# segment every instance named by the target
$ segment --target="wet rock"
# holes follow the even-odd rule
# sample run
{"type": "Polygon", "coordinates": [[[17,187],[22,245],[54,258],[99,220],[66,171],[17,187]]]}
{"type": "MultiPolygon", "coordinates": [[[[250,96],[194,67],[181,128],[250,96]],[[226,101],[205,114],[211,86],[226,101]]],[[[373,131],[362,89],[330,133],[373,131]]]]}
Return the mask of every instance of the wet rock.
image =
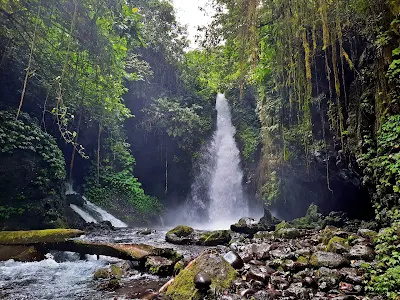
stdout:
{"type": "Polygon", "coordinates": [[[173,244],[183,245],[188,244],[194,244],[195,242],[193,239],[192,233],[194,232],[194,229],[190,227],[182,225],[179,225],[167,232],[166,237],[166,241],[173,244]]]}
{"type": "Polygon", "coordinates": [[[206,274],[210,277],[212,282],[210,288],[215,290],[217,293],[230,287],[232,283],[238,276],[237,272],[220,254],[206,251],[189,264],[190,265],[180,272],[175,278],[174,282],[167,288],[167,296],[174,300],[190,299],[197,300],[205,298],[198,291],[196,288],[193,280],[196,274],[202,272],[206,274]]]}
{"type": "Polygon", "coordinates": [[[262,231],[266,230],[263,226],[259,226],[261,225],[254,219],[250,218],[241,218],[238,222],[230,226],[231,230],[235,232],[247,234],[252,234],[252,235],[260,231],[262,231]]]}
{"type": "Polygon", "coordinates": [[[6,261],[10,259],[17,261],[25,262],[29,262],[40,261],[45,259],[45,256],[43,252],[39,251],[36,247],[32,246],[14,245],[0,245],[0,261],[6,261]]]}
{"type": "Polygon", "coordinates": [[[247,299],[247,296],[253,295],[257,292],[255,290],[251,289],[247,289],[242,291],[241,290],[240,295],[242,297],[246,297],[247,299]]]}
{"type": "Polygon", "coordinates": [[[297,298],[295,299],[310,299],[307,289],[302,286],[302,283],[294,283],[290,285],[288,289],[286,289],[283,293],[284,296],[292,296],[297,298]]]}
{"type": "Polygon", "coordinates": [[[171,275],[173,274],[174,266],[175,265],[173,261],[163,257],[157,256],[150,256],[146,258],[145,267],[145,269],[150,273],[154,275],[166,276],[171,275]]]}
{"type": "Polygon", "coordinates": [[[354,293],[354,289],[352,284],[344,282],[341,282],[339,285],[339,290],[344,293],[347,294],[349,294],[354,293]]]}
{"type": "Polygon", "coordinates": [[[297,238],[301,236],[301,234],[299,230],[295,228],[284,228],[280,229],[276,232],[276,236],[282,238],[289,239],[293,239],[297,238]]]}
{"type": "Polygon", "coordinates": [[[113,278],[113,279],[108,280],[102,283],[97,288],[101,290],[114,291],[121,287],[119,279],[117,279],[113,278]]]}
{"type": "Polygon", "coordinates": [[[270,250],[270,255],[275,258],[284,259],[291,259],[295,258],[294,252],[292,252],[292,250],[288,247],[284,247],[286,248],[281,248],[271,251],[270,250]]]}
{"type": "Polygon", "coordinates": [[[270,277],[270,276],[268,273],[267,269],[262,266],[251,266],[246,275],[246,280],[253,280],[260,281],[266,283],[267,283],[270,277]]]}
{"type": "Polygon", "coordinates": [[[208,290],[210,287],[212,282],[210,277],[205,273],[204,272],[200,272],[195,275],[194,280],[195,287],[200,290],[208,290]]]}
{"type": "Polygon", "coordinates": [[[269,207],[264,206],[264,214],[262,218],[260,219],[259,223],[263,225],[265,231],[273,231],[275,230],[275,226],[281,222],[281,221],[273,216],[268,208],[269,207]]]}
{"type": "Polygon", "coordinates": [[[254,300],[266,300],[266,299],[270,300],[279,299],[282,295],[282,293],[281,292],[276,290],[273,288],[269,288],[267,291],[263,290],[264,291],[259,291],[253,295],[254,300]]]}
{"type": "Polygon", "coordinates": [[[314,289],[318,289],[318,283],[316,279],[312,277],[307,276],[307,277],[304,278],[302,282],[305,287],[308,287],[314,289]]]}
{"type": "Polygon", "coordinates": [[[214,231],[206,232],[200,235],[199,244],[201,245],[208,246],[212,246],[223,245],[228,244],[231,240],[231,236],[228,230],[220,230],[218,231],[214,231]]]}
{"type": "Polygon", "coordinates": [[[254,257],[259,260],[264,260],[269,259],[270,255],[269,252],[271,249],[271,245],[269,244],[263,243],[261,244],[254,244],[254,246],[252,249],[254,257]]]}
{"type": "Polygon", "coordinates": [[[342,254],[348,252],[349,248],[351,248],[347,245],[347,241],[344,239],[346,238],[340,237],[335,235],[335,236],[330,239],[326,248],[326,251],[331,252],[342,254]]]}
{"type": "Polygon", "coordinates": [[[262,240],[273,239],[274,237],[274,233],[270,231],[260,231],[255,234],[254,233],[254,238],[257,239],[264,239],[262,240]]]}
{"type": "Polygon", "coordinates": [[[85,203],[85,201],[81,195],[77,193],[72,193],[74,194],[67,194],[66,197],[66,202],[69,206],[69,204],[74,204],[74,205],[82,207],[85,203]]]}
{"type": "Polygon", "coordinates": [[[84,229],[86,232],[103,231],[112,231],[116,230],[115,228],[110,221],[101,221],[103,222],[95,223],[91,222],[85,224],[84,229]]]}
{"type": "Polygon", "coordinates": [[[355,259],[359,259],[367,261],[371,261],[374,259],[375,255],[375,254],[374,250],[370,247],[366,245],[361,244],[357,244],[350,249],[349,254],[351,258],[355,259]]]}
{"type": "Polygon", "coordinates": [[[324,277],[328,277],[333,278],[337,280],[340,278],[340,274],[336,269],[332,269],[324,267],[321,267],[321,268],[317,270],[316,275],[319,278],[324,277]]]}
{"type": "Polygon", "coordinates": [[[357,233],[360,236],[366,239],[367,239],[372,242],[375,240],[378,234],[377,232],[369,229],[359,229],[357,233]]]}
{"type": "Polygon", "coordinates": [[[271,284],[275,286],[274,287],[280,290],[283,290],[289,287],[290,285],[289,281],[285,279],[282,275],[277,274],[275,275],[271,275],[271,284]]]}
{"type": "Polygon", "coordinates": [[[328,252],[319,251],[314,253],[311,257],[310,262],[313,267],[325,267],[336,268],[349,265],[350,263],[346,258],[339,254],[328,252]]]}
{"type": "Polygon", "coordinates": [[[138,231],[137,234],[142,235],[149,235],[156,232],[157,231],[150,228],[145,228],[145,229],[138,231]]]}
{"type": "Polygon", "coordinates": [[[346,282],[349,282],[353,284],[360,284],[363,282],[363,278],[360,276],[359,276],[356,268],[342,268],[340,271],[340,275],[343,277],[346,282]]]}
{"type": "Polygon", "coordinates": [[[234,268],[237,269],[241,269],[244,265],[244,263],[242,259],[236,252],[232,251],[230,251],[224,255],[224,259],[234,268]]]}
{"type": "Polygon", "coordinates": [[[110,277],[109,270],[106,268],[100,268],[98,269],[97,269],[93,275],[93,278],[96,280],[109,278],[110,277]]]}

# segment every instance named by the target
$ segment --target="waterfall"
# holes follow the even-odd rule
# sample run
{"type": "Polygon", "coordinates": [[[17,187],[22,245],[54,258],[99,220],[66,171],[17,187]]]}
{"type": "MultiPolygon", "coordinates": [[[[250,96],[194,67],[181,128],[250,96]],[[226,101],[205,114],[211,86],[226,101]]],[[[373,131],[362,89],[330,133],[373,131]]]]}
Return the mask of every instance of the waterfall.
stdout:
{"type": "MultiPolygon", "coordinates": [[[[74,204],[70,204],[71,209],[81,217],[87,223],[91,222],[96,223],[103,221],[109,221],[114,227],[123,228],[128,227],[128,225],[122,221],[112,215],[103,209],[88,200],[83,196],[81,196],[84,201],[83,206],[78,206],[74,204]]],[[[68,183],[66,185],[66,195],[77,195],[76,191],[74,191],[72,184],[68,183]]]]}
{"type": "Polygon", "coordinates": [[[232,123],[230,110],[228,102],[224,95],[220,94],[216,98],[217,121],[217,129],[213,136],[212,140],[202,152],[199,169],[199,173],[196,177],[192,186],[191,195],[188,201],[185,209],[191,222],[206,224],[204,215],[208,215],[208,226],[215,228],[226,228],[231,224],[237,222],[241,217],[248,216],[248,201],[244,195],[242,183],[243,177],[243,173],[240,167],[240,154],[234,138],[236,130],[232,123]]]}
{"type": "Polygon", "coordinates": [[[85,198],[84,198],[86,202],[84,206],[85,207],[89,209],[94,211],[100,215],[101,221],[109,221],[115,227],[120,227],[120,228],[124,227],[128,227],[128,225],[122,221],[118,219],[106,211],[94,204],[89,201],[85,198]]]}

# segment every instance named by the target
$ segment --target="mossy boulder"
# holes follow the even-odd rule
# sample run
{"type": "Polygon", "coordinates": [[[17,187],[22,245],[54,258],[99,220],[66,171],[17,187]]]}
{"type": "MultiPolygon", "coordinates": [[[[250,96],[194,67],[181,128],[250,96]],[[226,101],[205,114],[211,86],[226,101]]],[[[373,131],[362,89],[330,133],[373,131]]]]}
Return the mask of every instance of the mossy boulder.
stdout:
{"type": "Polygon", "coordinates": [[[100,268],[95,271],[93,275],[93,278],[96,280],[110,278],[110,273],[108,269],[108,268],[103,267],[105,268],[100,268]]]}
{"type": "Polygon", "coordinates": [[[305,216],[300,218],[294,219],[291,223],[293,226],[299,229],[313,229],[320,228],[322,227],[324,223],[324,219],[322,215],[319,211],[318,205],[312,204],[309,207],[305,216]]]}
{"type": "Polygon", "coordinates": [[[341,253],[340,254],[348,251],[349,249],[348,241],[342,237],[334,236],[329,241],[326,248],[326,251],[330,252],[339,253],[341,253]]]}
{"type": "Polygon", "coordinates": [[[295,228],[282,228],[278,230],[277,230],[275,234],[278,237],[288,239],[293,239],[297,238],[301,236],[301,234],[299,230],[295,228]]]}
{"type": "Polygon", "coordinates": [[[204,252],[177,275],[174,281],[169,287],[166,294],[173,300],[191,299],[196,300],[204,299],[203,293],[195,288],[194,277],[200,272],[207,274],[211,279],[211,289],[217,292],[229,288],[232,282],[238,277],[238,273],[221,255],[214,253],[204,252]]]}
{"type": "Polygon", "coordinates": [[[365,238],[369,240],[372,242],[377,238],[378,234],[377,232],[369,229],[359,229],[357,233],[359,235],[364,238],[365,238]]]}
{"type": "Polygon", "coordinates": [[[279,231],[280,229],[293,228],[294,226],[289,223],[285,221],[284,221],[280,222],[280,223],[276,225],[275,231],[279,231]]]}
{"type": "Polygon", "coordinates": [[[179,225],[167,232],[166,237],[166,241],[170,243],[181,245],[188,244],[192,244],[194,243],[192,234],[194,233],[194,229],[188,226],[183,225],[179,225]]]}
{"type": "Polygon", "coordinates": [[[199,244],[206,246],[212,246],[223,245],[228,244],[231,240],[231,236],[228,230],[220,230],[218,231],[213,231],[202,233],[199,240],[199,244]]]}
{"type": "Polygon", "coordinates": [[[84,233],[83,231],[74,229],[49,229],[45,230],[18,231],[0,231],[0,245],[26,245],[30,244],[53,243],[62,242],[68,239],[78,237],[84,233]]]}
{"type": "Polygon", "coordinates": [[[172,275],[174,270],[174,263],[173,261],[163,257],[155,256],[150,256],[146,258],[145,269],[150,273],[154,275],[166,276],[171,275],[172,275]]]}

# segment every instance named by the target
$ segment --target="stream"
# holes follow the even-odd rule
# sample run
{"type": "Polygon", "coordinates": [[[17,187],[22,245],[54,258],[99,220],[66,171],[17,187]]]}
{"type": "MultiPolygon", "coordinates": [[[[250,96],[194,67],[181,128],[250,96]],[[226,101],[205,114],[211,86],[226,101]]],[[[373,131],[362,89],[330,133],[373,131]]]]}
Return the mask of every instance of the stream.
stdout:
{"type": "MultiPolygon", "coordinates": [[[[168,279],[147,274],[143,274],[133,269],[129,271],[129,275],[123,278],[121,282],[123,287],[116,292],[102,292],[96,288],[98,283],[93,280],[93,273],[99,268],[122,261],[114,258],[102,256],[97,260],[97,256],[87,255],[83,261],[78,254],[66,252],[53,252],[47,255],[47,259],[39,262],[22,263],[11,260],[4,262],[0,262],[0,299],[14,300],[27,299],[31,300],[42,299],[139,299],[149,290],[158,290],[168,279]]],[[[119,228],[114,231],[94,232],[79,238],[84,240],[101,242],[146,244],[166,248],[172,248],[187,257],[198,256],[206,247],[200,246],[183,246],[173,245],[165,242],[165,234],[168,228],[158,228],[148,236],[140,234],[141,229],[119,228]]]]}

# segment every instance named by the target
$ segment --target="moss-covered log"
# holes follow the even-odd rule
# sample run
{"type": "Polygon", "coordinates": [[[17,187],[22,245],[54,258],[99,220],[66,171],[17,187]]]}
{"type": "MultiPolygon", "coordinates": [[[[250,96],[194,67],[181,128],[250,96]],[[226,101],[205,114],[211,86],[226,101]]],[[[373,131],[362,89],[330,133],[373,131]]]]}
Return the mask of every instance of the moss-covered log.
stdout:
{"type": "Polygon", "coordinates": [[[80,230],[72,229],[47,229],[45,230],[17,231],[0,231],[0,245],[28,245],[32,244],[53,243],[63,242],[71,238],[79,237],[79,236],[84,234],[84,232],[80,230]]]}

